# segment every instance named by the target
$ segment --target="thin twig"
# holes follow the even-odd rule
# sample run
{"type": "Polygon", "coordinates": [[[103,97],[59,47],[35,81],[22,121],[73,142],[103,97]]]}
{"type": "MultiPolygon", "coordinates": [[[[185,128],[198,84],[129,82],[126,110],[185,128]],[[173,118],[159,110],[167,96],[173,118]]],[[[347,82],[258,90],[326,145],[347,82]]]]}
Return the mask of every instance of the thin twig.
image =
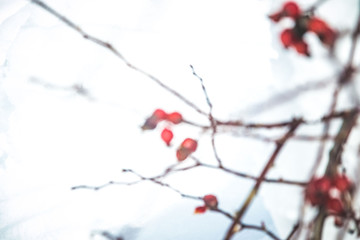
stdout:
{"type": "Polygon", "coordinates": [[[94,191],[100,190],[109,186],[114,185],[126,185],[128,186],[137,184],[141,182],[143,180],[137,180],[139,181],[127,182],[122,182],[110,181],[104,184],[96,186],[82,185],[74,186],[70,189],[73,190],[83,189],[96,190],[94,191]]]}
{"type": "Polygon", "coordinates": [[[203,92],[205,96],[207,103],[209,107],[209,112],[208,116],[211,126],[212,131],[211,136],[211,142],[213,151],[215,158],[217,161],[219,166],[222,166],[222,162],[218,154],[215,143],[215,136],[217,132],[217,124],[212,114],[213,106],[211,102],[206,89],[204,83],[203,79],[197,74],[193,66],[191,65],[190,65],[193,75],[199,79],[202,87],[203,92]]]}
{"type": "Polygon", "coordinates": [[[29,0],[33,3],[37,5],[45,10],[54,16],[84,37],[86,39],[98,45],[107,49],[120,59],[130,68],[138,72],[152,80],[164,89],[172,94],[199,113],[203,115],[208,115],[198,107],[192,102],[176,91],[165,84],[156,77],[137,67],[131,63],[111,44],[98,38],[91,35],[82,30],[79,26],[55,10],[48,5],[43,2],[39,0],[29,0]]]}
{"type": "Polygon", "coordinates": [[[140,180],[131,182],[119,182],[111,181],[105,184],[97,186],[93,186],[83,185],[75,186],[71,188],[72,190],[85,189],[95,190],[99,190],[111,185],[128,185],[126,186],[133,185],[139,183],[143,181],[149,181],[160,186],[170,189],[175,192],[179,194],[181,197],[198,200],[202,200],[202,197],[185,194],[183,193],[179,190],[166,183],[160,182],[162,181],[157,180],[157,178],[151,178],[145,177],[130,169],[124,169],[123,172],[128,172],[133,174],[137,176],[140,180]]]}

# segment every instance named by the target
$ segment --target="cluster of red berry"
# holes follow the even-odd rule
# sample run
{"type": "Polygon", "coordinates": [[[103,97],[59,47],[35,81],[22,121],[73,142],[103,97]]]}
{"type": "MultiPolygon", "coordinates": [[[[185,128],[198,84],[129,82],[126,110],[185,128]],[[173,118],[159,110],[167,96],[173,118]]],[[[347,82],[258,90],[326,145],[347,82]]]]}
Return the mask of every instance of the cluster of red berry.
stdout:
{"type": "Polygon", "coordinates": [[[310,32],[315,33],[323,44],[331,49],[332,49],[337,38],[337,33],[324,21],[316,17],[310,12],[302,12],[298,5],[294,2],[290,1],[284,4],[281,10],[270,15],[269,17],[273,22],[278,22],[284,18],[289,18],[293,19],[295,23],[293,28],[283,30],[280,36],[281,41],[284,47],[287,48],[291,47],[295,49],[298,53],[306,56],[310,56],[310,52],[308,48],[308,44],[303,40],[305,33],[310,32]]]}
{"type": "Polygon", "coordinates": [[[206,210],[211,209],[216,209],[218,205],[218,201],[216,197],[217,196],[211,195],[206,195],[203,197],[204,205],[202,206],[196,207],[194,213],[197,214],[201,214],[206,212],[206,210]]]}
{"type": "Polygon", "coordinates": [[[344,201],[346,193],[352,190],[353,186],[352,182],[348,179],[346,175],[342,174],[339,174],[332,178],[325,176],[318,178],[313,178],[309,183],[306,189],[305,194],[306,199],[314,206],[324,206],[328,212],[332,214],[336,214],[340,215],[345,213],[344,201]]]}
{"type": "MultiPolygon", "coordinates": [[[[165,121],[172,124],[178,124],[183,122],[183,118],[181,114],[177,112],[167,113],[161,109],[156,109],[151,116],[147,118],[145,122],[141,128],[144,130],[154,130],[161,121],[165,121]]],[[[190,138],[186,138],[181,144],[177,150],[176,155],[178,161],[182,161],[186,159],[189,155],[196,151],[197,147],[197,141],[190,138]]],[[[161,135],[161,139],[165,142],[167,146],[169,146],[174,136],[172,131],[169,126],[162,129],[161,135]]]]}

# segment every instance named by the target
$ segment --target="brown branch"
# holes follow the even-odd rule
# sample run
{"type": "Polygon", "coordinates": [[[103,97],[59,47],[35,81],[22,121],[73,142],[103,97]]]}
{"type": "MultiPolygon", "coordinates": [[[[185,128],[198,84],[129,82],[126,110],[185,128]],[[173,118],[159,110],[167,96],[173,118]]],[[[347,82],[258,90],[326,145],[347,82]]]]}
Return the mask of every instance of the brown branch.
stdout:
{"type": "Polygon", "coordinates": [[[237,222],[241,221],[242,218],[245,213],[251,204],[257,193],[260,188],[261,185],[264,180],[266,175],[270,169],[273,165],[280,151],[284,145],[285,143],[289,138],[294,133],[298,126],[302,123],[303,119],[294,119],[293,122],[288,131],[277,143],[277,145],[275,150],[268,161],[251,191],[245,201],[240,208],[233,222],[227,232],[224,240],[228,240],[232,238],[232,237],[235,232],[235,228],[237,224],[237,222]]]}
{"type": "Polygon", "coordinates": [[[286,240],[290,240],[294,235],[299,228],[300,224],[298,223],[296,224],[295,224],[293,228],[286,239],[286,240]]]}
{"type": "MultiPolygon", "coordinates": [[[[162,182],[158,180],[155,179],[160,177],[150,177],[152,178],[145,177],[132,170],[126,169],[124,169],[123,172],[128,172],[133,174],[140,178],[140,180],[126,183],[127,182],[119,182],[111,181],[105,184],[97,186],[91,186],[83,185],[75,186],[70,189],[74,190],[83,189],[97,190],[101,190],[101,189],[111,185],[125,185],[127,186],[139,183],[143,181],[149,181],[158,185],[168,188],[177,193],[182,197],[195,200],[199,200],[203,201],[203,197],[194,196],[182,193],[180,190],[174,188],[170,185],[162,182]]],[[[265,225],[260,226],[248,224],[243,223],[239,222],[239,226],[241,226],[241,230],[246,229],[254,230],[262,232],[270,237],[275,240],[280,240],[280,238],[278,237],[272,232],[265,227],[265,225]]],[[[231,214],[217,207],[215,208],[208,209],[214,212],[220,213],[228,218],[233,220],[234,218],[231,214]]]]}
{"type": "MultiPolygon", "coordinates": [[[[261,141],[270,143],[275,142],[277,141],[278,137],[276,138],[272,137],[268,137],[263,135],[250,132],[245,132],[241,133],[235,132],[237,133],[233,133],[233,136],[240,137],[246,137],[255,139],[261,141]]],[[[333,141],[334,139],[334,137],[329,135],[325,136],[318,136],[306,135],[302,135],[298,134],[300,135],[294,135],[290,138],[293,140],[306,141],[333,141]]]]}
{"type": "Polygon", "coordinates": [[[179,93],[165,84],[156,77],[137,67],[128,61],[114,46],[109,43],[91,35],[82,30],[78,25],[74,23],[70,20],[45,3],[39,0],[29,0],[33,3],[42,8],[52,15],[56,17],[61,21],[77,32],[83,37],[88,40],[102,47],[103,47],[111,52],[117,57],[123,61],[128,67],[145,76],[152,80],[164,89],[172,94],[189,106],[199,113],[203,115],[207,115],[206,113],[194,104],[194,103],[187,99],[179,93]]]}
{"type": "Polygon", "coordinates": [[[241,224],[242,229],[250,229],[264,232],[265,233],[270,237],[275,240],[280,240],[280,238],[276,236],[273,232],[269,231],[264,224],[260,226],[245,224],[241,224]]]}
{"type": "Polygon", "coordinates": [[[137,184],[143,181],[149,181],[153,183],[163,187],[168,188],[177,193],[182,197],[192,199],[198,200],[202,200],[202,197],[189,195],[183,193],[179,190],[166,183],[160,182],[162,181],[156,180],[161,177],[150,177],[152,178],[145,177],[130,169],[124,169],[123,172],[126,172],[131,173],[138,177],[141,180],[130,182],[119,182],[111,181],[107,183],[102,185],[96,186],[81,185],[72,187],[71,190],[86,189],[95,190],[99,190],[111,185],[128,185],[126,186],[137,184]]]}
{"type": "MultiPolygon", "coordinates": [[[[215,166],[208,164],[199,162],[200,166],[203,167],[217,169],[228,173],[236,176],[253,180],[258,181],[259,179],[260,178],[249,174],[248,174],[230,169],[223,166],[219,167],[220,166],[215,166]]],[[[282,178],[274,179],[265,178],[264,177],[263,182],[272,183],[284,184],[300,186],[303,187],[307,185],[307,182],[303,182],[290,180],[286,180],[282,178]]]]}
{"type": "MultiPolygon", "coordinates": [[[[261,226],[256,225],[248,224],[242,222],[238,222],[239,230],[240,231],[246,229],[250,230],[254,230],[262,232],[269,236],[271,238],[275,240],[280,240],[280,238],[274,234],[274,233],[267,229],[265,224],[263,223],[262,222],[261,226]]],[[[234,218],[230,213],[226,212],[225,211],[218,208],[213,208],[215,209],[210,209],[210,210],[221,214],[232,220],[234,220],[234,218]]]]}
{"type": "MultiPolygon", "coordinates": [[[[352,34],[352,42],[349,56],[347,66],[345,69],[349,68],[353,68],[352,66],[353,64],[356,51],[357,45],[358,45],[358,41],[357,41],[360,34],[360,15],[359,15],[356,21],[357,21],[356,24],[355,28],[352,34]]],[[[355,68],[354,69],[355,71],[355,68]]]]}
{"type": "MultiPolygon", "coordinates": [[[[287,127],[291,125],[294,119],[290,119],[292,120],[279,122],[269,123],[246,123],[240,120],[223,121],[219,120],[215,120],[218,127],[239,127],[251,129],[257,129],[262,128],[266,129],[279,128],[287,127]]],[[[332,113],[327,114],[318,119],[314,120],[309,120],[303,119],[301,123],[303,125],[313,125],[323,123],[335,119],[339,118],[344,119],[350,112],[355,111],[360,112],[360,106],[355,107],[350,109],[339,111],[335,111],[332,113]]],[[[182,122],[192,126],[202,128],[204,131],[212,128],[208,125],[204,125],[192,122],[188,120],[185,120],[182,122]]]]}
{"type": "MultiPolygon", "coordinates": [[[[293,118],[292,120],[280,122],[270,123],[245,123],[242,121],[217,121],[217,125],[220,126],[243,127],[246,128],[268,128],[266,129],[285,127],[290,126],[293,124],[294,120],[293,118]]],[[[318,124],[324,122],[326,122],[332,119],[338,118],[342,118],[346,117],[349,113],[350,112],[355,111],[360,112],[360,107],[356,107],[351,109],[337,112],[330,113],[316,120],[300,120],[302,125],[303,124],[308,125],[318,124]]]]}
{"type": "MultiPolygon", "coordinates": [[[[329,157],[329,161],[326,170],[325,175],[331,178],[335,176],[338,171],[338,167],[341,163],[341,159],[343,151],[344,146],[347,141],[348,137],[356,123],[358,118],[358,112],[353,111],[348,117],[344,119],[343,123],[336,137],[334,145],[330,152],[329,157]]],[[[321,207],[314,221],[314,226],[311,238],[311,240],[322,240],[322,234],[324,222],[327,216],[325,207],[321,207]]]]}
{"type": "MultiPolygon", "coordinates": [[[[312,178],[316,172],[320,165],[321,161],[322,160],[326,144],[326,141],[324,140],[320,142],[320,143],[315,161],[314,165],[310,173],[310,178],[312,178]]],[[[329,113],[328,115],[334,115],[337,103],[338,96],[341,89],[341,86],[337,86],[334,91],[333,94],[332,98],[332,102],[330,106],[329,113]]],[[[323,132],[322,136],[324,137],[328,135],[329,135],[330,127],[331,125],[330,118],[324,118],[323,116],[322,120],[324,121],[323,132]]]]}

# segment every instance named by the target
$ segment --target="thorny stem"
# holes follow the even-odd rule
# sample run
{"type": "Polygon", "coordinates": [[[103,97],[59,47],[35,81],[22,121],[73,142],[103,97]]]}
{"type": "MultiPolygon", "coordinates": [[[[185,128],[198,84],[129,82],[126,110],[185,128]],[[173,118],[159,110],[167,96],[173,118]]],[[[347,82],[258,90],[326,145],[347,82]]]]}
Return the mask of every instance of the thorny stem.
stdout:
{"type": "Polygon", "coordinates": [[[265,166],[254,186],[247,197],[245,201],[240,208],[233,222],[228,230],[224,239],[227,240],[231,239],[235,232],[236,232],[236,228],[237,222],[241,221],[242,218],[254,199],[266,175],[275,161],[280,151],[288,139],[295,131],[302,121],[301,119],[295,119],[294,118],[293,123],[290,127],[289,131],[277,142],[277,144],[276,148],[265,166]]]}

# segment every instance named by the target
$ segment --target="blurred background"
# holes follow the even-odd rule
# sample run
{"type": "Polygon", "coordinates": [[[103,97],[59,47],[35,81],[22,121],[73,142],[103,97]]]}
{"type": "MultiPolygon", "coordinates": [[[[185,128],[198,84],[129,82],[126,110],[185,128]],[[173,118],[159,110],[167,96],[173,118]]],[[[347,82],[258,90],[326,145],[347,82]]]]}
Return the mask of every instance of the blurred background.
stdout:
{"type": "MultiPolygon", "coordinates": [[[[231,222],[223,216],[210,212],[203,215],[193,215],[194,208],[202,203],[180,197],[178,193],[148,182],[130,186],[110,186],[99,191],[80,189],[72,192],[71,187],[79,185],[99,186],[111,180],[126,182],[137,180],[131,175],[122,173],[121,169],[133,169],[145,176],[156,176],[176,162],[175,149],[185,137],[199,139],[199,147],[194,155],[205,162],[217,164],[212,150],[210,133],[192,126],[181,124],[173,127],[174,136],[173,145],[169,148],[160,140],[160,130],[142,131],[140,127],[156,108],[180,112],[187,120],[202,124],[209,124],[207,119],[147,77],[129,68],[109,51],[85,39],[49,13],[28,1],[18,0],[0,0],[0,239],[13,240],[112,239],[110,235],[126,239],[221,239],[231,222]]],[[[284,1],[186,0],[181,1],[169,0],[47,0],[45,2],[78,25],[86,32],[112,44],[133,64],[156,77],[205,111],[208,107],[198,79],[192,75],[190,63],[203,79],[213,106],[213,115],[220,120],[245,120],[249,122],[274,122],[304,116],[308,119],[317,119],[328,111],[335,79],[331,77],[339,71],[339,65],[328,59],[325,49],[314,36],[307,36],[311,46],[312,58],[300,57],[296,52],[283,49],[279,40],[280,30],[293,23],[287,21],[277,24],[270,23],[267,15],[279,9],[284,1]],[[325,86],[299,95],[287,93],[298,86],[325,80],[325,86]]],[[[163,180],[184,193],[199,196],[214,194],[219,198],[219,206],[233,214],[255,182],[212,170],[201,168],[174,174],[163,180]]],[[[269,229],[284,238],[296,221],[303,198],[300,187],[265,184],[245,218],[245,222],[256,224],[264,222],[269,229]]],[[[216,136],[217,151],[227,167],[251,174],[258,175],[275,147],[271,144],[246,137],[243,131],[229,128],[216,136]]],[[[269,175],[306,181],[318,148],[318,142],[291,141],[284,150],[269,175]]],[[[318,14],[336,29],[347,30],[354,26],[358,12],[357,0],[328,0],[319,10],[318,14]]],[[[339,62],[346,62],[350,41],[346,36],[339,44],[336,52],[339,62]]],[[[350,143],[347,147],[349,152],[344,162],[351,167],[355,167],[357,146],[350,143]]],[[[260,232],[244,231],[233,239],[270,239],[260,232]]],[[[356,100],[343,93],[339,101],[339,109],[351,106],[356,100]]],[[[321,125],[300,128],[302,133],[321,134],[321,125]]],[[[315,1],[303,0],[298,3],[304,9],[312,5],[315,1]]],[[[270,137],[282,135],[283,130],[266,131],[270,137]]],[[[359,89],[359,80],[351,87],[359,89]]],[[[359,134],[355,134],[354,142],[358,141],[359,134]]],[[[336,133],[338,124],[331,130],[336,133]]]]}

